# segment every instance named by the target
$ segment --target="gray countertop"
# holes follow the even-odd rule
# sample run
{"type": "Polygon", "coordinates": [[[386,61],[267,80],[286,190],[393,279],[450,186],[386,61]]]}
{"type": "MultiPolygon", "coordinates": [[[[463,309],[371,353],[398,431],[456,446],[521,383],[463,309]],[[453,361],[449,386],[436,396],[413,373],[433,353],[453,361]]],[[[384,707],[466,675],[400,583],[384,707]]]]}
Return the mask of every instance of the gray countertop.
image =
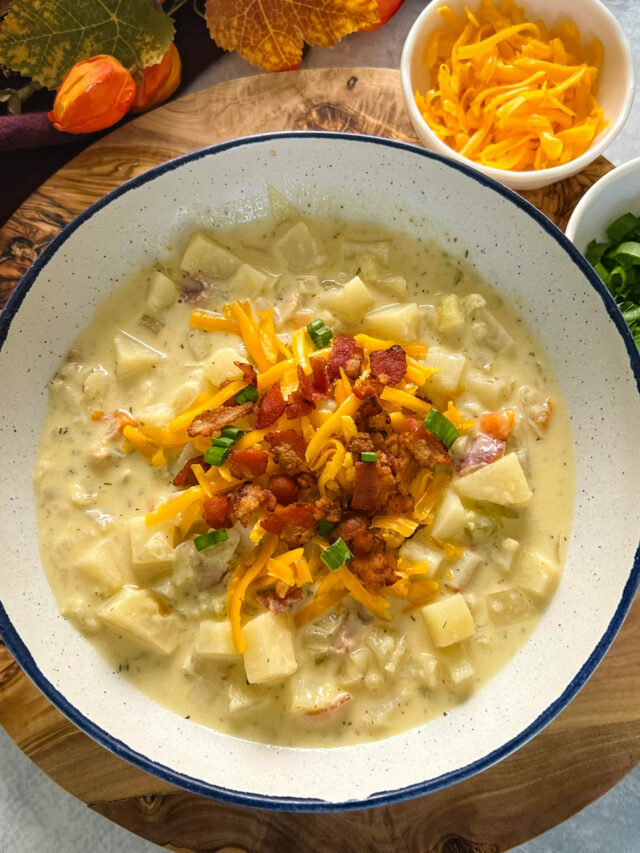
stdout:
{"type": "MultiPolygon", "coordinates": [[[[0,733],[0,853],[113,853],[149,853],[160,848],[135,836],[89,810],[86,806],[57,786],[26,758],[4,732],[0,733]]],[[[638,853],[640,846],[640,765],[606,795],[570,820],[542,836],[518,848],[516,853],[601,853],[606,850],[622,853],[638,853]]],[[[425,4],[424,0],[406,0],[399,12],[386,26],[372,34],[354,34],[332,49],[310,49],[303,62],[302,68],[341,66],[373,65],[383,67],[398,67],[403,41],[413,21],[425,4]]],[[[260,73],[234,53],[217,60],[191,87],[192,91],[229,79],[260,73]]],[[[626,127],[606,154],[616,165],[639,155],[640,105],[636,102],[626,127]]],[[[640,4],[634,0],[604,0],[620,20],[631,43],[637,66],[640,55],[640,4]]]]}

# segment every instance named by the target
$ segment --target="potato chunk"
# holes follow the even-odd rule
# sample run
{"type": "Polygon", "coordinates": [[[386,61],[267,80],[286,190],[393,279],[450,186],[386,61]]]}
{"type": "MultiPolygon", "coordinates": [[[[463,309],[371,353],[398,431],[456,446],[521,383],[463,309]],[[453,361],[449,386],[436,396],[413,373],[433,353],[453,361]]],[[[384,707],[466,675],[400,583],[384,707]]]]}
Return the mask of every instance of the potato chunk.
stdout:
{"type": "Polygon", "coordinates": [[[275,251],[289,270],[295,273],[307,273],[321,265],[325,259],[305,222],[299,222],[290,229],[275,245],[275,251]]]}
{"type": "Polygon", "coordinates": [[[140,340],[120,330],[114,336],[114,349],[116,372],[119,379],[129,379],[135,375],[151,368],[167,357],[165,354],[149,346],[140,340]]]}
{"type": "Polygon", "coordinates": [[[452,489],[448,489],[445,494],[432,526],[431,535],[439,539],[457,539],[461,538],[464,532],[464,527],[469,516],[469,512],[462,504],[459,497],[452,489]]]}
{"type": "Polygon", "coordinates": [[[512,452],[494,462],[461,477],[454,484],[455,489],[463,496],[478,501],[484,501],[506,506],[523,507],[529,504],[533,494],[529,487],[516,452],[512,452]]]}
{"type": "Polygon", "coordinates": [[[466,358],[462,355],[439,349],[435,347],[430,349],[423,360],[426,367],[438,369],[428,380],[427,386],[440,393],[455,392],[461,385],[461,379],[466,363],[466,358]]]}
{"type": "Polygon", "coordinates": [[[159,602],[146,590],[126,586],[121,592],[107,602],[98,612],[99,619],[110,628],[124,634],[146,648],[158,654],[165,655],[170,654],[177,646],[179,635],[179,628],[172,614],[161,612],[159,602]]]}
{"type": "Polygon", "coordinates": [[[267,285],[272,279],[269,275],[247,264],[241,264],[228,281],[228,286],[231,293],[245,299],[248,297],[253,298],[261,294],[267,285]]]}
{"type": "Polygon", "coordinates": [[[348,325],[359,325],[360,319],[374,304],[374,299],[369,290],[359,276],[356,276],[341,288],[326,292],[321,298],[322,305],[329,310],[337,317],[342,320],[348,325]]]}
{"type": "Polygon", "coordinates": [[[335,682],[318,676],[315,672],[305,672],[297,672],[289,683],[289,708],[292,713],[313,715],[327,710],[332,706],[337,705],[341,692],[335,682]]]}
{"type": "Polygon", "coordinates": [[[99,588],[112,593],[121,587],[126,580],[126,575],[123,555],[112,540],[105,538],[90,549],[76,562],[74,568],[85,580],[99,588]]]}
{"type": "Polygon", "coordinates": [[[238,653],[235,648],[232,637],[231,625],[228,620],[218,621],[208,619],[200,622],[198,633],[195,644],[195,652],[199,657],[215,659],[224,659],[237,657],[238,653]]]}
{"type": "Polygon", "coordinates": [[[244,655],[244,662],[247,679],[250,683],[275,683],[283,680],[295,672],[298,666],[295,655],[292,630],[287,615],[267,612],[248,622],[243,629],[247,645],[244,655]]]}
{"type": "Polygon", "coordinates": [[[426,564],[427,568],[423,573],[429,578],[434,577],[445,555],[441,550],[434,548],[430,542],[431,532],[427,527],[422,527],[414,535],[407,539],[401,547],[399,552],[399,556],[406,560],[414,567],[422,563],[426,564]]]}
{"type": "Polygon", "coordinates": [[[196,232],[190,239],[181,261],[181,269],[188,273],[208,279],[227,279],[240,267],[240,261],[234,254],[220,245],[210,236],[202,232],[196,232]]]}
{"type": "Polygon", "coordinates": [[[234,380],[242,377],[242,371],[236,366],[235,362],[242,362],[246,360],[233,347],[225,347],[215,351],[213,355],[202,367],[203,374],[214,386],[220,386],[225,380],[234,380]]]}
{"type": "Polygon", "coordinates": [[[420,313],[416,303],[409,303],[393,306],[379,310],[367,315],[364,319],[364,324],[367,331],[376,336],[398,340],[414,340],[419,337],[420,321],[420,313]]]}
{"type": "Polygon", "coordinates": [[[438,307],[437,312],[438,317],[437,322],[437,331],[443,333],[449,333],[459,331],[464,324],[464,315],[459,298],[456,294],[447,294],[441,301],[438,307]]]}
{"type": "Polygon", "coordinates": [[[168,521],[150,527],[146,526],[145,516],[131,518],[128,522],[131,550],[131,557],[135,575],[142,583],[147,583],[170,568],[175,558],[175,550],[173,546],[173,536],[174,526],[172,522],[168,521]]]}
{"type": "Polygon", "coordinates": [[[517,584],[540,598],[548,597],[559,580],[559,570],[557,564],[553,562],[535,550],[527,550],[521,555],[514,580],[517,584]]]}
{"type": "Polygon", "coordinates": [[[474,621],[470,610],[462,594],[457,593],[423,607],[421,611],[430,635],[436,646],[441,647],[446,647],[472,636],[474,632],[474,621]]]}
{"type": "Polygon", "coordinates": [[[147,297],[147,307],[150,314],[155,317],[159,317],[175,303],[177,296],[177,288],[174,282],[162,272],[155,270],[150,275],[147,297]]]}

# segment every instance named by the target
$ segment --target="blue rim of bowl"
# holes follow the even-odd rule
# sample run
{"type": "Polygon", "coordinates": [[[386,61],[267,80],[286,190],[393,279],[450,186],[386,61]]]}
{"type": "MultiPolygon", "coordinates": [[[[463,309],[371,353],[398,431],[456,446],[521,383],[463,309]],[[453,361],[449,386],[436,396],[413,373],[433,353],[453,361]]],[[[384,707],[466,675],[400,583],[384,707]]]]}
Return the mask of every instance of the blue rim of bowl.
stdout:
{"type": "MultiPolygon", "coordinates": [[[[632,603],[640,581],[640,544],[616,611],[604,634],[575,677],[556,700],[552,703],[527,727],[504,745],[462,768],[410,786],[377,792],[365,799],[339,802],[295,797],[274,797],[229,789],[199,780],[160,764],[139,753],[98,726],[67,701],[39,669],[0,601],[0,633],[7,647],[27,675],[43,693],[68,719],[101,745],[135,766],[190,792],[242,806],[289,812],[333,812],[385,806],[428,794],[465,780],[498,762],[522,746],[548,725],[582,688],[612,643],[632,603]]],[[[512,190],[462,163],[409,143],[372,136],[334,132],[294,131],[250,136],[221,143],[187,154],[159,165],[121,185],[93,204],[66,226],[45,248],[27,271],[9,299],[0,317],[0,351],[6,339],[10,325],[28,291],[50,259],[74,232],[98,211],[122,195],[184,165],[234,148],[284,139],[307,139],[336,140],[377,145],[405,151],[433,160],[459,172],[510,201],[530,216],[568,254],[600,296],[610,317],[624,340],[633,374],[640,394],[640,354],[619,309],[603,283],[579,251],[547,217],[512,190]]]]}

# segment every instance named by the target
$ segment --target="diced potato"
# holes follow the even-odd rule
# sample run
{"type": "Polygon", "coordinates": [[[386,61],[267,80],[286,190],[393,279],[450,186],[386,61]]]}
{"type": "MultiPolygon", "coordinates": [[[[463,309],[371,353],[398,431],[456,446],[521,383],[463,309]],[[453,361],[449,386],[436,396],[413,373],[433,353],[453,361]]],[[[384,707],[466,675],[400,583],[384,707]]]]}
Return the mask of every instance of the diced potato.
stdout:
{"type": "Polygon", "coordinates": [[[92,369],[84,380],[83,391],[83,395],[86,401],[92,403],[96,403],[103,400],[108,390],[111,379],[107,370],[100,366],[92,369]]]}
{"type": "Polygon", "coordinates": [[[423,574],[427,577],[431,578],[436,574],[444,556],[442,551],[432,546],[429,541],[431,533],[426,526],[418,530],[415,534],[404,542],[399,551],[399,556],[407,561],[414,566],[425,562],[429,568],[423,574]]]}
{"type": "Polygon", "coordinates": [[[187,334],[187,344],[191,353],[196,361],[204,361],[210,357],[212,349],[212,334],[202,329],[191,328],[187,334]]]}
{"type": "Polygon", "coordinates": [[[427,386],[438,392],[443,393],[456,391],[461,385],[461,377],[466,364],[466,359],[463,355],[452,353],[434,347],[429,350],[423,361],[428,368],[438,368],[436,372],[428,379],[427,386]]]}
{"type": "Polygon", "coordinates": [[[220,386],[226,380],[234,380],[242,377],[242,371],[234,363],[245,361],[235,348],[227,347],[216,350],[211,358],[202,366],[203,375],[215,386],[220,386]]]}
{"type": "Polygon", "coordinates": [[[176,412],[181,412],[189,408],[197,396],[203,392],[206,386],[206,382],[200,370],[192,375],[177,388],[171,399],[172,405],[176,412]]]}
{"type": "Polygon", "coordinates": [[[394,297],[399,298],[405,297],[407,290],[407,283],[405,278],[399,275],[386,275],[378,277],[375,283],[377,287],[394,297]]]}
{"type": "Polygon", "coordinates": [[[245,299],[248,297],[253,298],[261,294],[269,282],[273,280],[271,276],[247,264],[242,264],[228,280],[228,287],[231,294],[239,296],[245,299]]]}
{"type": "Polygon", "coordinates": [[[464,383],[467,391],[474,395],[480,402],[484,406],[489,409],[494,410],[498,409],[503,402],[507,399],[511,391],[511,381],[497,376],[490,375],[479,370],[469,368],[466,373],[464,383]]]}
{"type": "Polygon", "coordinates": [[[288,703],[290,711],[295,714],[316,714],[328,709],[337,701],[342,693],[335,682],[315,672],[306,670],[297,673],[290,679],[288,703]]]}
{"type": "Polygon", "coordinates": [[[391,245],[390,241],[372,241],[354,240],[345,238],[342,242],[343,255],[347,259],[357,258],[363,256],[367,256],[374,257],[385,265],[388,265],[390,255],[391,245]]]}
{"type": "Polygon", "coordinates": [[[240,260],[232,253],[219,244],[210,236],[202,232],[195,232],[190,239],[181,261],[181,269],[186,272],[212,280],[224,280],[229,278],[237,269],[240,265],[240,260]]]}
{"type": "Polygon", "coordinates": [[[365,635],[365,641],[374,653],[381,668],[387,672],[395,673],[399,662],[404,656],[406,649],[406,638],[389,628],[373,624],[368,629],[365,635]]]}
{"type": "Polygon", "coordinates": [[[467,602],[473,615],[475,627],[475,633],[470,643],[481,646],[487,647],[493,644],[495,637],[495,630],[490,619],[488,602],[484,595],[467,595],[467,602]]]}
{"type": "Polygon", "coordinates": [[[418,685],[432,689],[436,689],[440,687],[442,683],[442,662],[437,656],[427,652],[423,652],[418,654],[415,659],[410,665],[410,672],[415,675],[415,679],[418,685]]]}
{"type": "Polygon", "coordinates": [[[449,568],[447,573],[446,582],[450,585],[458,589],[466,589],[470,583],[476,571],[482,563],[482,556],[476,552],[469,549],[464,549],[461,557],[456,560],[449,568]]]}
{"type": "Polygon", "coordinates": [[[307,273],[322,265],[325,259],[317,243],[304,222],[299,222],[294,226],[276,243],[274,248],[276,253],[291,272],[298,273],[307,273]]]}
{"type": "Polygon", "coordinates": [[[503,572],[507,572],[511,570],[514,557],[519,548],[520,543],[516,540],[512,538],[506,538],[501,543],[497,558],[497,562],[500,568],[503,572]]]}
{"type": "Polygon", "coordinates": [[[92,547],[75,563],[74,568],[85,580],[110,593],[114,592],[126,582],[127,574],[122,553],[122,549],[117,547],[113,540],[105,538],[92,547]]]}
{"type": "Polygon", "coordinates": [[[300,216],[299,212],[283,194],[270,185],[267,185],[267,191],[270,207],[271,214],[275,222],[279,224],[288,220],[300,216]]]}
{"type": "Polygon", "coordinates": [[[420,314],[417,304],[412,302],[402,305],[398,305],[384,308],[367,315],[364,319],[365,329],[374,336],[399,340],[414,340],[418,338],[420,329],[420,314]]]}
{"type": "Polygon", "coordinates": [[[135,575],[143,583],[148,582],[169,569],[174,561],[175,555],[173,544],[174,525],[170,520],[150,527],[146,526],[145,516],[131,518],[128,522],[131,550],[131,557],[135,575]]]}
{"type": "Polygon", "coordinates": [[[164,428],[175,416],[175,408],[165,403],[159,403],[142,409],[136,413],[136,419],[141,425],[156,428],[164,428]]]}
{"type": "Polygon", "coordinates": [[[255,687],[239,686],[232,684],[229,686],[228,699],[228,709],[230,716],[239,717],[248,712],[254,712],[263,706],[267,706],[269,699],[268,694],[255,687]]]}
{"type": "Polygon", "coordinates": [[[164,613],[158,601],[147,590],[130,587],[126,587],[111,599],[99,610],[98,615],[102,622],[112,629],[126,635],[146,648],[158,654],[168,655],[176,648],[179,638],[179,628],[174,616],[170,612],[164,613]]]}
{"type": "Polygon", "coordinates": [[[512,452],[487,465],[461,477],[454,482],[454,487],[462,496],[478,501],[485,501],[494,503],[504,506],[523,507],[529,504],[533,494],[529,487],[517,455],[512,452]]]}
{"type": "Polygon", "coordinates": [[[462,594],[457,593],[420,608],[431,638],[437,647],[446,647],[472,636],[474,629],[474,621],[470,610],[462,594]]]}
{"type": "Polygon", "coordinates": [[[79,628],[86,634],[92,635],[97,633],[101,628],[101,624],[95,613],[93,606],[94,602],[80,596],[73,596],[60,604],[60,613],[66,619],[70,619],[76,622],[79,628]]]}
{"type": "Polygon", "coordinates": [[[165,354],[149,346],[138,339],[120,330],[114,336],[114,351],[117,377],[125,380],[153,367],[166,358],[165,354]]]}
{"type": "Polygon", "coordinates": [[[177,297],[177,288],[174,282],[162,272],[155,270],[151,273],[147,295],[147,309],[151,316],[156,317],[160,316],[173,305],[177,297]]]}
{"type": "Polygon", "coordinates": [[[449,672],[449,677],[451,684],[454,688],[466,682],[473,677],[475,671],[467,656],[457,647],[446,654],[446,662],[449,672]]]}
{"type": "Polygon", "coordinates": [[[489,611],[489,616],[494,624],[503,627],[524,621],[533,617],[537,614],[536,609],[528,596],[522,589],[515,587],[486,595],[489,611]]]}
{"type": "Polygon", "coordinates": [[[559,570],[557,564],[536,551],[532,550],[525,550],[521,556],[514,578],[515,582],[526,590],[541,598],[548,597],[558,582],[559,576],[559,570]]]}
{"type": "Polygon", "coordinates": [[[374,304],[374,299],[369,290],[359,276],[355,277],[341,288],[325,292],[321,298],[322,306],[329,310],[337,317],[350,325],[359,325],[361,318],[374,304]]]}
{"type": "Polygon", "coordinates": [[[222,659],[237,657],[238,655],[233,642],[231,627],[229,620],[217,621],[208,619],[200,622],[198,633],[195,643],[195,652],[199,657],[222,659]]]}
{"type": "Polygon", "coordinates": [[[438,309],[437,330],[442,333],[450,333],[460,330],[464,324],[464,315],[459,298],[456,294],[449,294],[441,300],[438,309]]]}
{"type": "Polygon", "coordinates": [[[267,612],[255,618],[246,624],[243,629],[247,645],[244,655],[244,662],[247,679],[250,683],[275,683],[283,680],[294,673],[298,669],[294,649],[293,634],[287,614],[267,612]]]}
{"type": "Polygon", "coordinates": [[[469,512],[462,504],[458,495],[450,488],[445,493],[432,526],[431,535],[439,539],[457,539],[461,538],[464,532],[464,527],[469,516],[469,512]]]}

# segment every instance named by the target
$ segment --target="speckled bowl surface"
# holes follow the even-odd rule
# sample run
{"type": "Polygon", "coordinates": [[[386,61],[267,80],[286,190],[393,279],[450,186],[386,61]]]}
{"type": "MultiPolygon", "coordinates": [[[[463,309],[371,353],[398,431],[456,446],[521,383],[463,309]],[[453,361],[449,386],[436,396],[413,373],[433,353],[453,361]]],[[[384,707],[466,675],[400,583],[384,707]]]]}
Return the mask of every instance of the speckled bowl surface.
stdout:
{"type": "Polygon", "coordinates": [[[0,543],[4,564],[0,577],[0,631],[19,663],[55,705],[97,741],[142,768],[195,792],[252,806],[309,811],[380,805],[429,792],[474,774],[518,748],[549,722],[580,689],[608,648],[633,599],[640,574],[639,539],[640,457],[638,446],[640,358],[607,291],[577,250],[546,218],[512,192],[459,163],[403,143],[350,135],[289,133],[233,141],[171,161],[127,183],[87,210],[55,239],[29,270],[0,319],[0,543]],[[471,699],[426,725],[379,742],[329,750],[277,748],[238,739],[196,725],[153,703],[117,674],[58,612],[38,557],[31,466],[47,401],[47,383],[77,334],[104,298],[137,266],[155,261],[183,231],[267,212],[265,182],[276,187],[309,212],[379,222],[440,240],[453,255],[469,251],[469,260],[521,314],[541,340],[554,366],[571,418],[577,464],[576,512],[564,578],[532,638],[501,672],[471,699]]]}

